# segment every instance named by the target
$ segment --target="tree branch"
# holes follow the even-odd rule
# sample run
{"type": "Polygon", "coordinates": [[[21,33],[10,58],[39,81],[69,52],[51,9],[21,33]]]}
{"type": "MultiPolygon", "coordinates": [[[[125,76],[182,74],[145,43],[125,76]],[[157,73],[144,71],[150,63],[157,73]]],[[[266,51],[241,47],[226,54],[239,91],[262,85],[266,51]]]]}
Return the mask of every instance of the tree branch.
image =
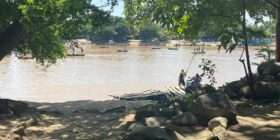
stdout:
{"type": "Polygon", "coordinates": [[[269,0],[265,0],[265,1],[274,7],[277,8],[280,6],[276,4],[269,0]]]}
{"type": "Polygon", "coordinates": [[[16,21],[14,22],[2,32],[0,34],[0,61],[13,50],[14,50],[19,43],[26,37],[27,33],[23,26],[20,22],[16,21]]]}
{"type": "Polygon", "coordinates": [[[233,16],[226,15],[220,14],[208,14],[208,16],[217,17],[221,17],[229,19],[234,19],[240,22],[242,22],[242,20],[240,20],[240,19],[233,16]]]}

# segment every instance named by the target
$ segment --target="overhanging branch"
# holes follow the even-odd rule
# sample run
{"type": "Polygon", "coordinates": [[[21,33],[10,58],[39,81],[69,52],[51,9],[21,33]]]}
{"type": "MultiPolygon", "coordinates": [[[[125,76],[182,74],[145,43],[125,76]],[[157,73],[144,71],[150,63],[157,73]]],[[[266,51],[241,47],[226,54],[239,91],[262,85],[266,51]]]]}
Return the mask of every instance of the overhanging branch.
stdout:
{"type": "Polygon", "coordinates": [[[276,4],[269,0],[265,0],[265,1],[274,7],[277,8],[280,6],[276,4]]]}

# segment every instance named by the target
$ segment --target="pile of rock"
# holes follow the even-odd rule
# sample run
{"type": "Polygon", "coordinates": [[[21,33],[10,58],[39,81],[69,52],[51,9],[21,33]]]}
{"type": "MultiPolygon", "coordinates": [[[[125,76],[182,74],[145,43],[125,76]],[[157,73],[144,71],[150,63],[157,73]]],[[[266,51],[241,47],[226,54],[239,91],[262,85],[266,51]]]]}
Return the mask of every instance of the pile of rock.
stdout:
{"type": "Polygon", "coordinates": [[[130,140],[159,140],[157,139],[166,140],[180,140],[185,138],[174,129],[177,128],[183,127],[202,126],[208,126],[211,131],[213,132],[213,136],[216,136],[218,138],[224,138],[230,134],[226,130],[229,124],[233,124],[237,123],[236,118],[237,113],[234,105],[226,95],[218,94],[205,94],[198,97],[195,101],[195,105],[194,111],[182,112],[184,111],[176,111],[177,109],[175,103],[167,107],[163,107],[157,104],[153,105],[147,105],[142,107],[135,110],[135,117],[134,121],[124,123],[109,134],[107,139],[112,140],[119,140],[123,139],[130,140]]]}
{"type": "Polygon", "coordinates": [[[246,78],[243,78],[237,81],[232,82],[220,88],[221,91],[226,94],[232,99],[239,99],[243,97],[248,98],[254,97],[256,99],[275,99],[280,97],[280,63],[263,62],[259,65],[257,70],[258,74],[254,76],[255,86],[255,88],[256,94],[252,96],[248,85],[247,84],[246,78]]]}
{"type": "Polygon", "coordinates": [[[26,134],[26,129],[29,127],[33,126],[38,125],[38,120],[34,118],[29,120],[28,120],[20,124],[10,132],[13,134],[11,135],[12,137],[11,139],[17,140],[21,140],[25,138],[26,134]]]}
{"type": "Polygon", "coordinates": [[[30,108],[27,103],[22,102],[18,101],[11,100],[7,99],[0,99],[0,119],[5,117],[14,116],[21,116],[21,115],[29,113],[35,111],[35,109],[34,108],[30,108]]]}

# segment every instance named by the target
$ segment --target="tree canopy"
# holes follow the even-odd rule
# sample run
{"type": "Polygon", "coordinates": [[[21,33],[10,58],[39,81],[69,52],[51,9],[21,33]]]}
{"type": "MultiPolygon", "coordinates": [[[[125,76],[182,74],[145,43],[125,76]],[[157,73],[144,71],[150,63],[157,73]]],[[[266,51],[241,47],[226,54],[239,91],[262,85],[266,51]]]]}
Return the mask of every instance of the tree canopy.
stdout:
{"type": "Polygon", "coordinates": [[[109,40],[113,40],[119,42],[123,42],[127,40],[127,38],[130,34],[130,27],[126,24],[124,19],[121,17],[111,16],[107,22],[106,23],[105,21],[103,25],[98,27],[98,28],[93,29],[93,32],[92,41],[99,42],[108,42],[109,40]]]}
{"type": "MultiPolygon", "coordinates": [[[[212,35],[214,37],[221,41],[221,42],[226,49],[233,49],[231,48],[226,48],[233,37],[236,42],[240,41],[242,37],[241,27],[242,15],[242,0],[174,0],[159,0],[155,1],[145,0],[125,0],[125,12],[127,19],[131,22],[136,23],[146,18],[149,18],[158,23],[173,30],[183,37],[187,39],[195,39],[201,35],[201,32],[208,30],[212,35]]],[[[271,6],[263,0],[246,0],[247,10],[248,15],[256,21],[257,23],[262,22],[264,17],[271,16],[275,15],[275,12],[271,10],[271,6]]]]}
{"type": "MultiPolygon", "coordinates": [[[[30,52],[37,61],[43,64],[50,63],[55,63],[58,58],[63,58],[65,55],[65,50],[62,43],[62,38],[69,39],[84,35],[85,28],[89,28],[99,26],[103,24],[103,22],[107,20],[110,14],[110,11],[104,11],[92,4],[91,0],[45,0],[41,1],[37,0],[0,0],[0,61],[13,50],[15,53],[30,52]]],[[[108,4],[109,5],[113,6],[118,2],[115,0],[107,0],[108,4]]]]}
{"type": "MultiPolygon", "coordinates": [[[[246,65],[243,59],[240,59],[244,67],[248,84],[252,93],[254,93],[254,86],[248,46],[249,34],[254,34],[263,35],[263,33],[259,31],[253,30],[255,28],[248,28],[246,15],[255,20],[256,24],[262,22],[265,17],[275,17],[274,4],[277,1],[263,0],[158,0],[154,1],[148,0],[125,0],[125,11],[128,21],[135,23],[147,18],[151,19],[155,22],[176,32],[181,36],[186,39],[192,40],[197,38],[201,33],[207,31],[212,33],[210,34],[221,42],[220,48],[222,47],[231,52],[236,47],[239,42],[243,42],[245,47],[246,59],[246,65]]],[[[280,25],[279,30],[280,32],[280,25]]]]}

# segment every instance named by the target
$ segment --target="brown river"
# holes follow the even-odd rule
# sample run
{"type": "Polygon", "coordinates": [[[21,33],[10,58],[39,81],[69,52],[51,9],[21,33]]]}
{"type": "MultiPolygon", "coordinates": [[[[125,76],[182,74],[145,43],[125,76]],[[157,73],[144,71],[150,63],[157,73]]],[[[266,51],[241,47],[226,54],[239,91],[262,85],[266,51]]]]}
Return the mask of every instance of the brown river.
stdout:
{"type": "MultiPolygon", "coordinates": [[[[141,92],[150,89],[162,89],[169,86],[177,86],[179,73],[182,68],[186,69],[191,61],[193,54],[191,53],[192,49],[184,48],[179,48],[179,50],[172,50],[164,49],[154,50],[149,47],[142,47],[128,48],[129,52],[125,53],[116,52],[117,48],[103,49],[94,47],[85,49],[86,57],[69,57],[46,69],[46,70],[40,65],[33,60],[26,60],[18,59],[13,56],[6,58],[0,62],[0,98],[7,98],[19,100],[42,102],[58,102],[78,100],[104,100],[111,99],[110,95],[121,95],[127,93],[141,92]]],[[[198,67],[202,58],[207,58],[213,61],[217,67],[215,76],[218,82],[216,86],[224,85],[224,83],[239,79],[244,76],[243,66],[238,60],[242,50],[237,50],[229,54],[222,52],[219,53],[216,49],[207,50],[206,55],[196,55],[187,76],[192,76],[201,71],[198,67]]],[[[251,50],[252,62],[258,62],[253,54],[257,52],[251,50]]],[[[253,72],[256,72],[256,66],[253,66],[253,72]]],[[[207,79],[203,79],[203,83],[207,83],[207,79]]]]}

